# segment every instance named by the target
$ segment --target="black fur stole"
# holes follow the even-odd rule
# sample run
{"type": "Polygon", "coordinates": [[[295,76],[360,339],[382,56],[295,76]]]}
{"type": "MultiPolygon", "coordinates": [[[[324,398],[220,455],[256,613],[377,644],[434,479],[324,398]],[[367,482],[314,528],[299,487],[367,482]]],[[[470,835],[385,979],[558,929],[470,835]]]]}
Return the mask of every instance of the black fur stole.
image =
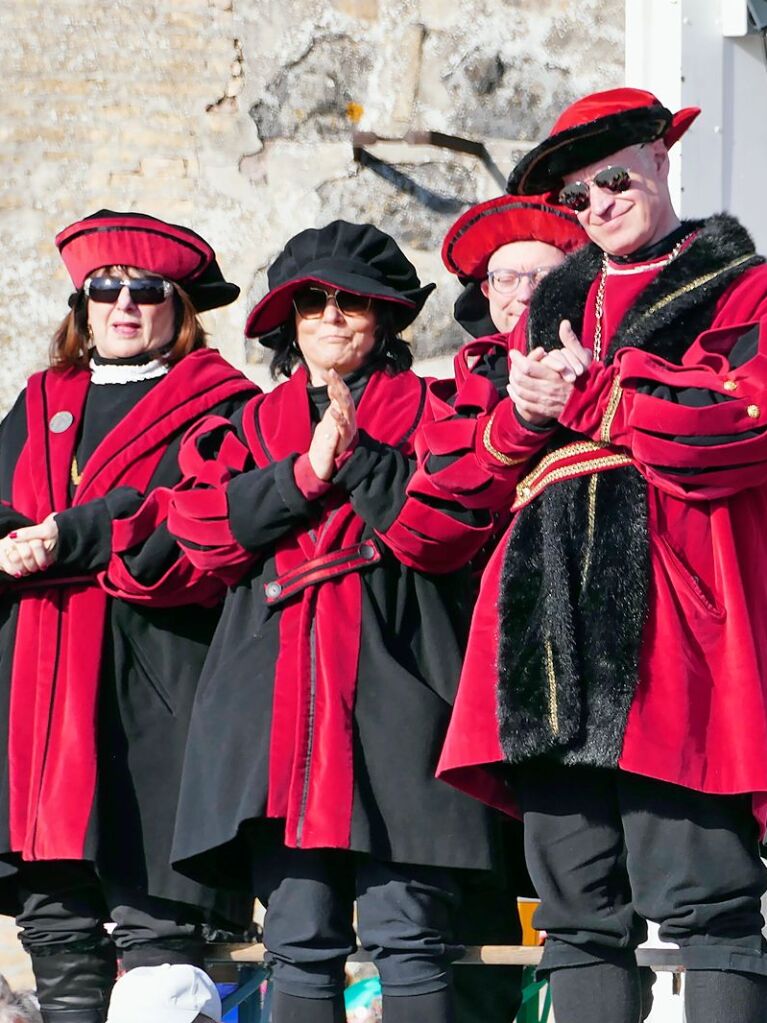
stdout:
{"type": "MultiPolygon", "coordinates": [[[[646,482],[635,469],[629,467],[564,481],[549,487],[519,514],[505,553],[499,601],[498,694],[499,733],[507,762],[518,763],[544,754],[568,764],[615,766],[620,755],[628,714],[636,690],[641,636],[646,617],[649,568],[646,482]]],[[[609,346],[605,361],[610,363],[618,349],[627,345],[645,349],[678,364],[698,334],[709,327],[717,299],[742,272],[761,262],[748,233],[734,218],[724,214],[684,225],[699,232],[691,245],[653,280],[626,315],[609,346]]],[[[602,251],[589,244],[541,282],[530,311],[528,346],[559,347],[557,324],[567,317],[579,337],[588,291],[601,266],[602,251]]],[[[579,438],[563,428],[542,455],[579,438]]]]}

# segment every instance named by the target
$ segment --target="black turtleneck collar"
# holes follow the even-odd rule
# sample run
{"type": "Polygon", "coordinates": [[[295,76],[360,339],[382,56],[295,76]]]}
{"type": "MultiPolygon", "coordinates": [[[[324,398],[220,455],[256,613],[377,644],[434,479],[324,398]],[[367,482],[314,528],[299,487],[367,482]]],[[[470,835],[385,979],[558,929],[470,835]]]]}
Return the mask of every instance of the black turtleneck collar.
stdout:
{"type": "MultiPolygon", "coordinates": [[[[357,406],[374,368],[369,366],[364,366],[343,377],[344,382],[350,390],[355,406],[357,406]]],[[[306,389],[314,415],[316,422],[322,417],[330,404],[327,385],[309,385],[306,389]]]]}
{"type": "Polygon", "coordinates": [[[689,225],[681,224],[678,227],[658,241],[650,245],[645,246],[627,255],[619,256],[610,256],[610,261],[616,264],[631,264],[652,261],[670,253],[673,249],[690,231],[689,225]]]}
{"type": "Polygon", "coordinates": [[[89,349],[89,357],[95,365],[112,366],[120,366],[143,365],[161,357],[167,351],[170,346],[167,345],[160,349],[140,353],[134,356],[109,358],[100,355],[95,346],[89,349]]]}

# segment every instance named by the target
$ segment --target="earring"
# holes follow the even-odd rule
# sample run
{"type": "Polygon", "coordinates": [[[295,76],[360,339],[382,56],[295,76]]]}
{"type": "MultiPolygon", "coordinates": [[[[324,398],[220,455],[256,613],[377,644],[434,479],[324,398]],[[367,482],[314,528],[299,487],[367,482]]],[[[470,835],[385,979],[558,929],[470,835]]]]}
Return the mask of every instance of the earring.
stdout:
{"type": "Polygon", "coordinates": [[[89,341],[92,342],[94,337],[92,325],[88,324],[87,329],[87,336],[89,341]]]}

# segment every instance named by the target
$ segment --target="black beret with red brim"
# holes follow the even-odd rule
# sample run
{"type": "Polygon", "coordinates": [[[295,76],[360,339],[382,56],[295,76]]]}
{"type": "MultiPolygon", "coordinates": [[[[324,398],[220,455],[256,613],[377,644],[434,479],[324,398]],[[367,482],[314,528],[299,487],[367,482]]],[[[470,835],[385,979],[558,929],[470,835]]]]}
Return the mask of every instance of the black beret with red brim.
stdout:
{"type": "Polygon", "coordinates": [[[308,229],[293,237],[268,269],[269,291],[254,307],[247,319],[245,331],[247,337],[260,337],[263,344],[271,348],[276,340],[267,336],[293,316],[293,298],[297,291],[308,284],[316,284],[365,296],[388,304],[397,330],[403,329],[416,318],[435,284],[421,285],[416,270],[391,236],[369,224],[358,224],[337,220],[320,229],[308,229]]]}

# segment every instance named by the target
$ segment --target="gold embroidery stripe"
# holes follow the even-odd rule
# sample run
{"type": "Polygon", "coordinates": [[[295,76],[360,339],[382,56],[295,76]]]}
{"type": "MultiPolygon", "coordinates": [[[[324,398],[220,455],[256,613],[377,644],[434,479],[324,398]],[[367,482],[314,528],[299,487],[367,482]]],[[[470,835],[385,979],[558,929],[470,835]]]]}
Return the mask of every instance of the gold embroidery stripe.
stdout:
{"type": "Polygon", "coordinates": [[[587,440],[570,443],[544,456],[522,483],[526,482],[543,473],[552,465],[566,458],[604,449],[605,445],[599,442],[587,440]]]}
{"type": "Polygon", "coordinates": [[[722,268],[703,275],[686,284],[658,301],[639,317],[633,327],[669,304],[679,297],[694,290],[721,275],[752,259],[754,253],[737,258],[722,268]]]}
{"type": "Polygon", "coordinates": [[[520,464],[527,460],[527,456],[519,458],[513,458],[499,451],[492,445],[491,438],[491,432],[495,413],[492,414],[486,425],[483,434],[483,444],[486,450],[500,463],[506,466],[512,466],[520,464]]]}
{"type": "Polygon", "coordinates": [[[590,567],[596,527],[596,502],[597,486],[599,477],[596,472],[589,478],[588,497],[588,517],[586,549],[581,577],[581,587],[585,585],[588,575],[590,567]]]}
{"type": "Polygon", "coordinates": [[[602,421],[600,432],[600,438],[603,443],[609,444],[611,438],[610,433],[613,421],[617,412],[623,392],[620,380],[617,376],[614,381],[602,421]]]}
{"type": "Polygon", "coordinates": [[[516,498],[512,510],[516,509],[535,497],[551,483],[576,476],[584,469],[590,469],[595,472],[610,468],[615,468],[627,465],[633,464],[630,456],[622,454],[614,454],[560,467],[541,477],[531,484],[523,482],[516,487],[516,498]]]}
{"type": "Polygon", "coordinates": [[[545,641],[545,667],[548,689],[550,726],[553,734],[557,735],[559,731],[558,706],[556,686],[556,677],[554,665],[553,651],[550,639],[548,637],[545,641]]]}

